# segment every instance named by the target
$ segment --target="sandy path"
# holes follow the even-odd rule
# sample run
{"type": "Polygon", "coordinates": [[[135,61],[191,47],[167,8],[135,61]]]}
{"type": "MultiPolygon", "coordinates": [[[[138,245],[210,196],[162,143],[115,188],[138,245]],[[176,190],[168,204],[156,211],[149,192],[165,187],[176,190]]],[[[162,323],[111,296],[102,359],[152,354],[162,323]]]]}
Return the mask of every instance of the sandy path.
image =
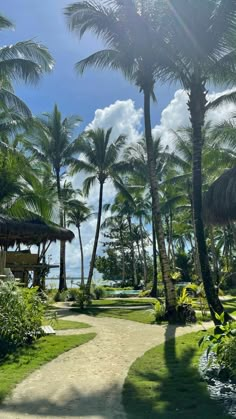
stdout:
{"type": "Polygon", "coordinates": [[[111,318],[95,318],[84,315],[69,315],[66,319],[86,322],[93,326],[89,329],[60,332],[60,334],[70,334],[96,332],[97,336],[91,341],[60,356],[32,374],[15,388],[11,398],[7,399],[0,410],[0,419],[53,418],[123,419],[126,417],[121,403],[122,387],[130,365],[147,350],[163,342],[167,333],[170,338],[174,333],[178,336],[202,328],[201,326],[175,328],[163,326],[149,325],[111,318]]]}

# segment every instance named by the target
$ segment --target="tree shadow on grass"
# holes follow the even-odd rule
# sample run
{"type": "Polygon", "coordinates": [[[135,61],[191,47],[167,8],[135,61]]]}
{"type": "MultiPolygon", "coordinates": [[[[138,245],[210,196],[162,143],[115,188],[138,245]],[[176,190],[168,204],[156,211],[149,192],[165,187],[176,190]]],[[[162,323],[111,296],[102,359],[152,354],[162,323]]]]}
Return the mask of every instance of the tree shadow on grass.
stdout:
{"type": "Polygon", "coordinates": [[[126,380],[123,393],[123,400],[128,419],[140,418],[151,419],[175,419],[179,418],[184,419],[209,419],[213,418],[224,419],[231,417],[224,413],[222,405],[217,402],[210,399],[206,385],[202,380],[198,372],[197,363],[198,357],[194,360],[198,348],[197,343],[197,339],[193,336],[186,341],[186,337],[178,338],[178,345],[176,345],[175,333],[176,331],[176,326],[167,326],[165,344],[152,349],[134,363],[126,380]]]}
{"type": "Polygon", "coordinates": [[[55,396],[53,396],[51,400],[38,397],[37,399],[32,399],[30,393],[30,388],[28,391],[23,401],[13,402],[10,401],[5,405],[0,406],[0,418],[4,419],[6,414],[11,413],[18,417],[19,414],[35,415],[44,417],[45,416],[55,418],[60,417],[75,417],[73,418],[96,416],[106,419],[124,419],[122,404],[117,403],[117,393],[119,396],[121,389],[117,384],[113,386],[109,386],[103,391],[95,392],[91,391],[86,394],[81,393],[77,388],[73,387],[66,390],[66,394],[62,394],[55,402],[55,396]]]}

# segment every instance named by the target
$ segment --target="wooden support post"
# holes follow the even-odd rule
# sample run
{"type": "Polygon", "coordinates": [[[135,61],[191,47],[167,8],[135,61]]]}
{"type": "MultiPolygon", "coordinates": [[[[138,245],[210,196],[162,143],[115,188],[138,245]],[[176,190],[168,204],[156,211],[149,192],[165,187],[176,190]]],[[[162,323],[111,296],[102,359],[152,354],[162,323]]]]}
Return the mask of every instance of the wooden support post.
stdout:
{"type": "Polygon", "coordinates": [[[4,270],[6,267],[6,252],[2,250],[0,250],[0,275],[4,275],[4,270]]]}

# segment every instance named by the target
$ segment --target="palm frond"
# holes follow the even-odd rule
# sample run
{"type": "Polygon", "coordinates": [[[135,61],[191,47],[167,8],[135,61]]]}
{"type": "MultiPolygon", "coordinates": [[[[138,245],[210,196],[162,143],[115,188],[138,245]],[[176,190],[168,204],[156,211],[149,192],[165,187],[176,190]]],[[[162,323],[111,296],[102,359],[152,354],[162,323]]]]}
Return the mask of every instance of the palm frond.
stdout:
{"type": "Polygon", "coordinates": [[[0,102],[3,102],[6,106],[7,107],[13,109],[17,112],[18,112],[22,115],[28,118],[30,118],[32,115],[30,110],[24,102],[12,92],[3,88],[1,88],[0,91],[0,102]]]}
{"type": "Polygon", "coordinates": [[[13,23],[1,14],[0,15],[0,30],[6,29],[10,29],[14,28],[14,27],[13,23]]]}
{"type": "Polygon", "coordinates": [[[88,196],[91,189],[95,184],[97,180],[97,176],[91,176],[87,178],[86,178],[83,183],[83,192],[86,197],[88,196]]]}
{"type": "Polygon", "coordinates": [[[33,63],[39,67],[37,72],[41,73],[51,71],[54,65],[53,59],[47,48],[43,45],[35,42],[31,40],[26,40],[28,41],[19,42],[13,45],[0,48],[0,62],[7,61],[13,61],[19,59],[25,60],[26,62],[33,63]]]}
{"type": "Polygon", "coordinates": [[[206,111],[208,111],[212,109],[215,109],[220,106],[224,104],[231,103],[236,103],[236,91],[232,91],[234,92],[227,93],[220,96],[214,100],[210,102],[206,105],[206,111]]]}

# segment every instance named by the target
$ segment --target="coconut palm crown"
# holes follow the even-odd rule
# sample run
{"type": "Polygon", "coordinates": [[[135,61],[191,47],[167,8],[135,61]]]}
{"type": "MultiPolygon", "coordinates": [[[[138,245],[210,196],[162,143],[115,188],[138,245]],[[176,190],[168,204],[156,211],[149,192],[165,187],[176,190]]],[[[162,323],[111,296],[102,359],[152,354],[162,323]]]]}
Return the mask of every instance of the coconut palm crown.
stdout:
{"type": "MultiPolygon", "coordinates": [[[[12,82],[16,80],[22,80],[28,83],[36,83],[41,77],[43,73],[51,71],[54,65],[54,62],[47,48],[41,44],[35,42],[31,40],[25,40],[17,43],[13,45],[0,47],[0,102],[4,103],[7,107],[13,108],[22,114],[29,117],[31,113],[29,109],[22,100],[19,99],[14,93],[12,82]]],[[[2,15],[0,15],[0,31],[6,29],[13,29],[14,27],[11,21],[2,15]]]]}

